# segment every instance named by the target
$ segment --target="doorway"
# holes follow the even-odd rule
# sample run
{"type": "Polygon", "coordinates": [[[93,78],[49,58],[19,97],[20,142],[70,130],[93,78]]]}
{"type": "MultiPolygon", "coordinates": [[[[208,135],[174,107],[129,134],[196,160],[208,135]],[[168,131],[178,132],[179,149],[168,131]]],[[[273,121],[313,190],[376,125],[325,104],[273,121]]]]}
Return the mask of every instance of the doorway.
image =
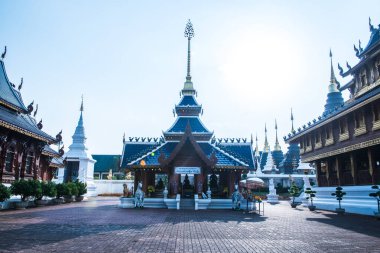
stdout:
{"type": "Polygon", "coordinates": [[[194,192],[194,174],[181,174],[182,198],[193,198],[194,192]]]}

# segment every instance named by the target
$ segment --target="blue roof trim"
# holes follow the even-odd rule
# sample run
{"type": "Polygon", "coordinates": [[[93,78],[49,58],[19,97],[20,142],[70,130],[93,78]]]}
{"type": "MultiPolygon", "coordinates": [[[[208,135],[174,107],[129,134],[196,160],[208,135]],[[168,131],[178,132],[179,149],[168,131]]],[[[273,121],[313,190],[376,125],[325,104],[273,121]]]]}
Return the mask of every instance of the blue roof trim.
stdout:
{"type": "Polygon", "coordinates": [[[185,117],[181,116],[177,118],[175,122],[166,132],[167,133],[184,133],[188,122],[190,123],[190,126],[193,133],[210,133],[210,132],[203,124],[198,117],[185,117]]]}
{"type": "Polygon", "coordinates": [[[124,145],[122,159],[121,163],[121,167],[125,167],[130,163],[136,160],[145,155],[159,146],[161,144],[155,143],[132,143],[128,142],[124,145]]]}
{"type": "Polygon", "coordinates": [[[341,107],[336,108],[333,110],[328,112],[324,112],[322,116],[318,117],[318,120],[314,119],[312,124],[310,121],[307,126],[305,125],[304,124],[303,129],[299,128],[297,133],[289,133],[288,136],[283,137],[285,141],[289,141],[288,140],[296,137],[299,136],[309,129],[314,127],[339,114],[366,100],[370,98],[379,94],[380,94],[380,87],[378,87],[373,90],[368,92],[362,96],[351,102],[343,104],[341,107]]]}
{"type": "Polygon", "coordinates": [[[21,95],[16,91],[14,89],[11,85],[7,76],[5,69],[4,63],[1,59],[0,62],[0,99],[26,112],[27,110],[21,98],[21,95]]]}
{"type": "Polygon", "coordinates": [[[200,106],[197,102],[194,96],[186,95],[184,96],[183,96],[179,104],[177,105],[180,106],[198,106],[196,107],[200,106]]]}

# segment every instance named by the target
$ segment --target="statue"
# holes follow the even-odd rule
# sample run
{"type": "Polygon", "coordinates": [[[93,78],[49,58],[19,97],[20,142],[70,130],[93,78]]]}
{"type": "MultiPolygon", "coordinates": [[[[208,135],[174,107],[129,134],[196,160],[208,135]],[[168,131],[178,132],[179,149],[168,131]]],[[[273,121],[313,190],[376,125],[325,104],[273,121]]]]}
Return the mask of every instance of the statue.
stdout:
{"type": "Polygon", "coordinates": [[[128,190],[128,186],[125,182],[123,185],[123,197],[128,197],[129,189],[128,190]]]}
{"type": "Polygon", "coordinates": [[[143,208],[144,202],[144,197],[145,193],[142,190],[142,183],[140,183],[142,182],[138,183],[138,187],[135,193],[135,199],[134,197],[135,204],[135,208],[143,208]]]}
{"type": "Polygon", "coordinates": [[[108,180],[112,180],[112,169],[110,169],[107,177],[108,180]]]}
{"type": "Polygon", "coordinates": [[[235,185],[235,190],[232,195],[232,209],[234,210],[238,210],[240,209],[240,205],[241,197],[242,197],[239,191],[238,190],[238,185],[235,185]]]}
{"type": "Polygon", "coordinates": [[[274,181],[272,177],[269,181],[269,194],[267,196],[267,202],[272,204],[276,204],[279,203],[278,198],[278,196],[276,190],[274,186],[274,181]]]}

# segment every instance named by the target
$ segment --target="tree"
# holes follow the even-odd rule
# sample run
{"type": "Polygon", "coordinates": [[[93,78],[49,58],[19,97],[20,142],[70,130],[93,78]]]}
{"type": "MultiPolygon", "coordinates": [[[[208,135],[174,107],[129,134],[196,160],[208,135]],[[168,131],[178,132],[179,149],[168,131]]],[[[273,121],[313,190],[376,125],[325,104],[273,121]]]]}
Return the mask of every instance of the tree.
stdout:
{"type": "Polygon", "coordinates": [[[289,193],[292,197],[292,207],[295,207],[295,205],[296,207],[295,198],[299,196],[300,192],[300,191],[296,184],[294,183],[296,182],[292,182],[292,184],[289,190],[289,193]]]}
{"type": "Polygon", "coordinates": [[[339,203],[339,209],[341,209],[341,202],[343,198],[344,195],[346,195],[346,192],[341,191],[344,189],[342,187],[338,186],[337,188],[336,186],[336,190],[335,193],[331,193],[332,196],[335,196],[339,203]]]}

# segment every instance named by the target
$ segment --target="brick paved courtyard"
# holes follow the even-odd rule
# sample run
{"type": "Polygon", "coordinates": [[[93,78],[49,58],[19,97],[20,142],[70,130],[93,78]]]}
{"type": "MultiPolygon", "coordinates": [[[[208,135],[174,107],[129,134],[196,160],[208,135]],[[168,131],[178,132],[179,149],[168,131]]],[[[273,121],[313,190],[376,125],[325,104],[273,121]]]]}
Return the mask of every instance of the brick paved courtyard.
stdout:
{"type": "Polygon", "coordinates": [[[138,210],[117,208],[118,198],[97,198],[87,202],[17,211],[0,211],[0,252],[13,252],[17,251],[28,252],[231,252],[307,252],[380,252],[380,221],[376,221],[371,217],[352,215],[338,216],[330,212],[318,211],[313,213],[303,207],[292,210],[286,202],[274,206],[266,205],[265,215],[247,214],[241,212],[227,211],[154,210],[150,209],[138,210]]]}

